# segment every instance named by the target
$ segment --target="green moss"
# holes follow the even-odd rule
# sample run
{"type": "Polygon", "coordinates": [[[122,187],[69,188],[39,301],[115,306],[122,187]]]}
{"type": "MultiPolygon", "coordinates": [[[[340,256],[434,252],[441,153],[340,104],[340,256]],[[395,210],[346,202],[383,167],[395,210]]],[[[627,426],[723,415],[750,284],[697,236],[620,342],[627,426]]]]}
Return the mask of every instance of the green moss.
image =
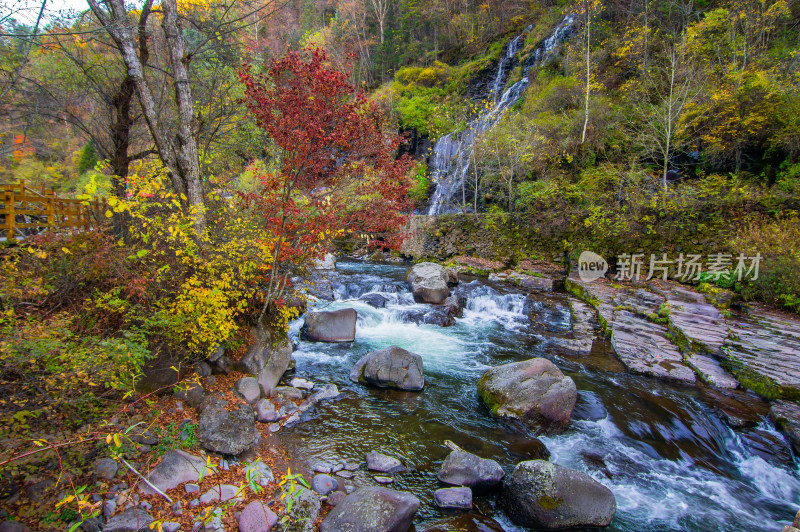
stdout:
{"type": "Polygon", "coordinates": [[[547,510],[554,510],[560,506],[564,502],[562,498],[555,499],[547,495],[543,495],[543,496],[539,498],[538,502],[541,507],[547,510]]]}

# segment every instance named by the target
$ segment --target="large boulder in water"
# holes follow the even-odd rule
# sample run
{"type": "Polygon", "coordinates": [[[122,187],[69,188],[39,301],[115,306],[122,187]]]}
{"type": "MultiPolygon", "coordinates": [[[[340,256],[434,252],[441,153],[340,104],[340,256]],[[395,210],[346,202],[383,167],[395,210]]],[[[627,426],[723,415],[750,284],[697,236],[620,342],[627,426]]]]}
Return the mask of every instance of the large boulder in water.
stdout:
{"type": "Polygon", "coordinates": [[[203,448],[207,450],[229,455],[238,455],[252,446],[256,440],[257,434],[255,426],[255,413],[250,405],[240,404],[236,409],[229,411],[225,408],[226,402],[218,399],[208,401],[201,414],[199,420],[197,437],[203,448]]]}
{"type": "Polygon", "coordinates": [[[486,371],[478,382],[478,393],[493,415],[500,418],[520,422],[537,433],[554,434],[560,433],[568,426],[577,398],[576,386],[571,378],[567,377],[549,360],[542,358],[535,358],[529,360],[497,366],[486,371]]]}
{"type": "Polygon", "coordinates": [[[310,341],[321,342],[352,342],[355,338],[357,315],[356,311],[350,308],[333,311],[318,311],[308,312],[305,317],[305,322],[302,329],[302,333],[305,338],[310,341]]]}
{"type": "Polygon", "coordinates": [[[407,532],[411,526],[414,516],[420,505],[419,499],[411,494],[380,487],[365,487],[357,490],[338,503],[322,523],[320,527],[320,532],[407,532]]]}
{"type": "Polygon", "coordinates": [[[434,263],[424,262],[415,265],[408,270],[406,280],[417,302],[436,304],[442,304],[451,293],[447,284],[448,276],[443,266],[434,263]]]}
{"type": "Polygon", "coordinates": [[[499,463],[493,460],[481,458],[475,455],[456,448],[449,454],[442,465],[438,474],[438,478],[441,482],[457,486],[464,486],[479,489],[499,486],[505,474],[499,463]]]}
{"type": "Polygon", "coordinates": [[[423,363],[421,356],[396,346],[371,352],[358,361],[351,371],[350,378],[353,382],[372,385],[384,388],[393,388],[401,390],[418,391],[424,388],[423,363]]]}
{"type": "Polygon", "coordinates": [[[615,515],[616,505],[613,493],[606,487],[584,473],[570,469],[542,460],[519,462],[513,473],[505,478],[499,502],[508,517],[516,524],[525,527],[550,530],[608,526],[615,515]]]}

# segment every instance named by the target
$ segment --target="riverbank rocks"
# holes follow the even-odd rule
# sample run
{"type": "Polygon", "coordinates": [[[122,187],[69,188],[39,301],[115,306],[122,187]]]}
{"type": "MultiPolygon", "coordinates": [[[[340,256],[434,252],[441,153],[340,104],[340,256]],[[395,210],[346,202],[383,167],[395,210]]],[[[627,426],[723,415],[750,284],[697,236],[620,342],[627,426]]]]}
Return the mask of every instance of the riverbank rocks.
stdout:
{"type": "Polygon", "coordinates": [[[493,415],[498,418],[517,421],[537,433],[558,434],[568,426],[577,398],[577,389],[572,379],[566,376],[549,360],[542,358],[535,358],[530,360],[501,365],[487,370],[478,382],[478,393],[493,415]]]}
{"type": "Polygon", "coordinates": [[[373,451],[366,455],[366,458],[367,468],[371,471],[375,471],[385,473],[393,473],[406,470],[398,459],[373,451]]]}
{"type": "Polygon", "coordinates": [[[327,474],[319,473],[312,478],[311,487],[315,491],[320,495],[325,496],[338,489],[338,481],[327,474]]]}
{"type": "Polygon", "coordinates": [[[149,526],[154,520],[152,516],[144,510],[136,508],[131,508],[123,512],[112,517],[103,527],[103,532],[137,532],[141,530],[149,530],[149,526]]]}
{"type": "Polygon", "coordinates": [[[367,384],[383,388],[392,388],[401,390],[414,391],[422,390],[424,386],[423,363],[421,356],[396,346],[374,351],[366,355],[357,362],[351,371],[350,376],[351,381],[363,384],[367,384]]]}
{"type": "Polygon", "coordinates": [[[234,388],[237,394],[238,394],[248,403],[252,405],[253,404],[260,399],[261,393],[257,379],[252,377],[243,377],[236,382],[234,388]]]}
{"type": "MultiPolygon", "coordinates": [[[[207,468],[206,461],[202,458],[180,450],[170,450],[163,457],[160,463],[154,467],[146,477],[148,482],[163,492],[173,489],[184,483],[193,483],[198,481],[200,474],[204,472],[204,476],[214,475],[214,471],[207,468]]],[[[156,493],[151,487],[144,483],[139,483],[139,491],[146,495],[152,495],[156,493]]]]}
{"type": "Polygon", "coordinates": [[[315,529],[314,523],[318,516],[321,508],[321,502],[319,497],[314,491],[307,489],[303,489],[293,503],[290,511],[286,512],[288,519],[279,523],[275,529],[281,532],[313,532],[315,529]]]}
{"type": "Polygon", "coordinates": [[[520,462],[512,473],[505,478],[499,504],[509,518],[518,525],[525,527],[550,530],[570,528],[597,527],[604,527],[609,525],[616,512],[616,503],[613,493],[606,487],[584,473],[541,460],[520,462]]]}
{"type": "Polygon", "coordinates": [[[352,342],[355,338],[357,315],[356,311],[350,308],[333,311],[316,311],[308,312],[305,316],[305,321],[301,332],[304,338],[310,341],[335,343],[352,342]]]}
{"type": "Polygon", "coordinates": [[[442,304],[450,294],[448,283],[449,277],[443,266],[430,262],[424,262],[412,266],[407,273],[406,280],[413,294],[415,300],[421,303],[442,304]]]}
{"type": "Polygon", "coordinates": [[[451,452],[443,463],[437,476],[440,481],[446,484],[484,489],[499,486],[505,474],[499,463],[493,460],[482,458],[459,449],[451,452]]]}
{"type": "Polygon", "coordinates": [[[472,492],[470,488],[466,487],[458,487],[454,488],[445,488],[439,489],[434,492],[434,500],[437,506],[444,509],[468,510],[472,509],[472,492]]]}
{"type": "Polygon", "coordinates": [[[280,416],[272,402],[266,399],[259,399],[254,406],[257,421],[264,423],[279,421],[280,416]]]}
{"type": "Polygon", "coordinates": [[[255,426],[255,415],[251,406],[242,404],[231,411],[226,410],[224,401],[216,399],[207,403],[200,416],[197,436],[200,443],[206,450],[231,455],[238,455],[252,446],[256,439],[257,433],[255,426]]]}
{"type": "Polygon", "coordinates": [[[419,499],[411,494],[380,487],[365,487],[357,490],[338,503],[322,523],[320,527],[320,532],[407,532],[411,526],[414,516],[420,505],[419,499]]]}
{"type": "Polygon", "coordinates": [[[240,532],[268,532],[277,523],[278,519],[277,515],[265,504],[259,501],[253,501],[246,506],[239,516],[238,521],[240,532]]]}
{"type": "Polygon", "coordinates": [[[796,453],[800,453],[800,406],[797,402],[778,400],[772,403],[769,412],[769,417],[781,432],[785,434],[796,453]]]}

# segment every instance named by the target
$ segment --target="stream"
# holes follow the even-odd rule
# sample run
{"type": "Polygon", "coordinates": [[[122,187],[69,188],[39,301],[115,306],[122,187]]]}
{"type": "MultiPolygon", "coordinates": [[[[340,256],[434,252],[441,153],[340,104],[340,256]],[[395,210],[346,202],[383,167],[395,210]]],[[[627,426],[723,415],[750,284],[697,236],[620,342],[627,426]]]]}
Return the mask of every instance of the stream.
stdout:
{"type": "MultiPolygon", "coordinates": [[[[756,447],[743,431],[733,431],[720,419],[700,388],[674,386],[654,379],[626,373],[600,332],[589,355],[571,354],[558,340],[570,327],[569,294],[555,292],[531,296],[503,287],[474,280],[464,286],[470,293],[463,317],[450,327],[405,323],[403,313],[425,310],[429,305],[416,304],[403,279],[408,265],[353,262],[340,262],[332,278],[336,301],[314,305],[325,310],[352,307],[359,313],[356,341],[351,344],[329,344],[300,341],[295,354],[297,375],[319,384],[335,383],[343,393],[340,399],[319,405],[313,418],[271,436],[293,459],[306,463],[308,471],[316,462],[361,462],[372,449],[399,458],[409,471],[397,474],[391,488],[412,492],[423,502],[415,521],[417,527],[445,515],[433,505],[433,491],[441,487],[435,475],[449,451],[443,441],[450,440],[470,452],[499,461],[508,474],[516,463],[530,456],[532,440],[493,418],[477,397],[476,382],[485,370],[496,365],[541,356],[551,360],[576,383],[579,395],[569,429],[560,435],[540,438],[551,452],[551,462],[586,472],[613,491],[619,509],[608,531],[780,531],[800,507],[800,474],[790,456],[756,447]],[[367,352],[394,344],[423,356],[426,385],[421,393],[382,390],[354,384],[348,378],[351,367],[367,352]],[[356,298],[368,293],[379,293],[388,300],[386,308],[377,309],[356,298]],[[533,309],[546,318],[534,324],[527,314],[533,309]]],[[[506,531],[521,530],[496,509],[492,497],[476,497],[476,512],[493,517],[506,531]]],[[[783,437],[764,419],[752,432],[786,449],[783,437]]],[[[356,485],[375,485],[363,465],[352,481],[356,485]]],[[[303,319],[293,322],[291,334],[296,338],[303,319]]]]}

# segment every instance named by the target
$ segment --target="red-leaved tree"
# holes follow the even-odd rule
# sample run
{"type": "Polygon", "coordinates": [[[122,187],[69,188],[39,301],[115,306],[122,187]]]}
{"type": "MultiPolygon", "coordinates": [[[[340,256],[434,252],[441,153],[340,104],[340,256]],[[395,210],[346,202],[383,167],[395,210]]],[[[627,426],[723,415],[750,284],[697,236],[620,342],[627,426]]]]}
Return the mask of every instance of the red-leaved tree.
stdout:
{"type": "Polygon", "coordinates": [[[262,317],[270,304],[279,302],[288,286],[290,276],[323,254],[331,239],[352,236],[365,238],[384,247],[395,247],[400,244],[405,223],[411,206],[406,194],[411,183],[407,174],[413,161],[395,156],[401,137],[387,134],[382,129],[382,118],[376,107],[347,81],[347,75],[331,67],[324,50],[310,48],[271,60],[261,75],[245,64],[239,75],[246,88],[244,101],[260,127],[268,133],[278,150],[280,159],[275,171],[258,176],[263,184],[261,191],[244,195],[245,203],[264,216],[268,232],[274,240],[273,260],[262,317]]]}

